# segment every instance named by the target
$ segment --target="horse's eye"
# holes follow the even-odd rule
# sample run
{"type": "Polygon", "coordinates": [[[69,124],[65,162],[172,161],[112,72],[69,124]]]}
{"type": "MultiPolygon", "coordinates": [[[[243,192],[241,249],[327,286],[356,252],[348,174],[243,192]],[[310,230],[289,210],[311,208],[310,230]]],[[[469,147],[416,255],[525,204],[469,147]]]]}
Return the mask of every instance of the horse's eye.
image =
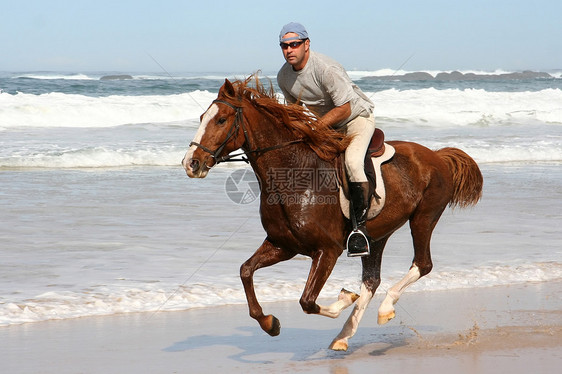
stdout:
{"type": "Polygon", "coordinates": [[[217,125],[222,125],[226,122],[226,118],[222,117],[223,118],[219,118],[217,121],[217,125]]]}

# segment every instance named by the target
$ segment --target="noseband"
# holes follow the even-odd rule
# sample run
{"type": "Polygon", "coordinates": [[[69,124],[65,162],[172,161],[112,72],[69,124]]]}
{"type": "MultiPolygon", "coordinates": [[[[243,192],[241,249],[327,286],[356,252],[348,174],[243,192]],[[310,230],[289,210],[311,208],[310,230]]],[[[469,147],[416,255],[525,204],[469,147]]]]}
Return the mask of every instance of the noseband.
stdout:
{"type": "Polygon", "coordinates": [[[298,139],[282,143],[274,146],[246,151],[236,154],[228,154],[224,156],[220,156],[223,150],[233,136],[237,136],[241,126],[243,131],[245,140],[242,146],[246,145],[246,148],[251,148],[248,133],[245,125],[243,119],[242,107],[234,105],[226,101],[216,99],[212,102],[213,104],[218,103],[226,105],[235,110],[235,118],[229,130],[225,139],[216,150],[212,150],[202,144],[192,141],[189,146],[195,146],[210,154],[211,157],[215,159],[216,164],[223,162],[237,162],[242,161],[248,163],[248,158],[243,157],[243,155],[249,156],[251,154],[259,154],[263,153],[284,147],[288,145],[303,142],[303,139],[298,139]],[[241,158],[236,159],[237,156],[242,156],[241,158]]]}

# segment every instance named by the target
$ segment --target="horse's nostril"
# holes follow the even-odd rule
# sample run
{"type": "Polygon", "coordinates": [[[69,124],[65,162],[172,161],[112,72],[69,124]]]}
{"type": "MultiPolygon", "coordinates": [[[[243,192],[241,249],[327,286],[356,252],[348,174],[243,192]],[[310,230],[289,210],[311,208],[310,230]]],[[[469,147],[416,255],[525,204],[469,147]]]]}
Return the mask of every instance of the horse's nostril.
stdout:
{"type": "Polygon", "coordinates": [[[199,169],[199,165],[200,165],[199,161],[195,159],[192,159],[190,163],[190,167],[192,171],[197,171],[199,169]]]}

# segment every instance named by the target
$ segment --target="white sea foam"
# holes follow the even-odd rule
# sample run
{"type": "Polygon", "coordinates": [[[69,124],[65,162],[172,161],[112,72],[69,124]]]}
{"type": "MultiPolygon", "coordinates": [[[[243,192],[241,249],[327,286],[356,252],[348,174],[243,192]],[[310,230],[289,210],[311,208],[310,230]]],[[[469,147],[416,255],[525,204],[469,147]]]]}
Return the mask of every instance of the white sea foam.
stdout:
{"type": "Polygon", "coordinates": [[[375,116],[399,122],[410,122],[425,126],[446,127],[453,127],[474,125],[479,126],[502,126],[517,123],[524,124],[531,120],[541,121],[545,123],[562,124],[562,89],[547,89],[536,92],[490,92],[479,89],[454,89],[438,90],[434,88],[401,91],[392,89],[374,93],[369,95],[375,103],[375,116]]]}
{"type": "MultiPolygon", "coordinates": [[[[115,286],[101,286],[82,291],[55,291],[43,293],[24,301],[0,303],[0,326],[48,320],[138,312],[173,311],[222,305],[245,304],[246,300],[242,287],[238,285],[237,279],[222,279],[218,277],[211,283],[162,287],[162,285],[141,288],[141,286],[131,288],[115,286]]],[[[408,292],[433,291],[497,286],[529,282],[542,282],[562,279],[562,263],[539,263],[516,266],[487,266],[466,270],[448,270],[431,273],[409,288],[408,292]]],[[[289,280],[281,279],[268,280],[257,277],[258,295],[261,302],[289,301],[298,301],[306,280],[302,278],[289,280]]],[[[320,298],[335,298],[341,288],[358,291],[357,279],[349,276],[345,278],[332,277],[321,293],[320,298]]],[[[382,281],[378,292],[384,292],[400,279],[401,273],[382,281]]]]}
{"type": "Polygon", "coordinates": [[[6,93],[0,93],[0,128],[19,127],[107,127],[138,123],[157,123],[179,121],[187,119],[197,118],[203,110],[201,106],[206,107],[217,95],[212,93],[196,91],[190,94],[183,94],[163,96],[117,96],[95,97],[73,94],[52,93],[39,95],[25,94],[20,93],[13,95],[6,93]]]}
{"type": "MultiPolygon", "coordinates": [[[[0,167],[7,168],[99,168],[118,167],[143,166],[177,166],[187,150],[188,138],[186,137],[185,147],[178,146],[148,147],[144,149],[109,149],[105,147],[95,147],[91,148],[48,151],[32,154],[23,154],[0,157],[0,167]]],[[[546,146],[539,143],[530,145],[486,145],[476,146],[467,141],[465,145],[460,142],[448,144],[444,142],[436,142],[431,140],[421,141],[431,149],[437,149],[452,145],[460,148],[469,154],[479,163],[518,163],[541,162],[562,162],[562,156],[561,141],[547,143],[546,146]]],[[[246,164],[226,163],[215,166],[222,168],[233,168],[242,167],[246,164]]]]}
{"type": "MultiPolygon", "coordinates": [[[[195,91],[190,93],[161,96],[118,96],[94,97],[72,94],[52,93],[40,95],[0,93],[0,127],[107,127],[139,123],[162,123],[197,118],[217,95],[207,91],[195,91]]],[[[532,119],[547,123],[562,124],[562,89],[547,89],[535,92],[492,92],[476,89],[453,89],[439,90],[432,88],[413,90],[402,90],[392,89],[368,94],[376,104],[376,116],[402,122],[408,121],[424,125],[446,127],[473,125],[483,125],[492,126],[532,119]]]]}
{"type": "MultiPolygon", "coordinates": [[[[160,166],[177,164],[185,152],[186,147],[199,123],[199,116],[217,95],[207,91],[195,91],[191,93],[160,96],[118,96],[96,97],[72,94],[53,93],[40,95],[0,93],[0,129],[4,130],[4,142],[0,151],[0,167],[104,167],[146,165],[160,166]],[[38,143],[38,138],[31,136],[25,137],[22,128],[40,132],[44,143],[38,143]],[[155,142],[154,131],[163,135],[155,142]]],[[[479,162],[509,162],[562,161],[562,89],[548,89],[532,92],[491,92],[475,89],[441,89],[427,88],[414,90],[402,90],[391,89],[369,94],[376,104],[375,110],[378,126],[385,130],[388,140],[410,140],[419,142],[433,149],[456,145],[465,150],[479,162]]]]}
{"type": "Polygon", "coordinates": [[[53,152],[46,151],[43,153],[38,153],[31,155],[25,155],[13,156],[8,159],[0,157],[0,167],[19,168],[98,168],[117,167],[140,166],[165,166],[178,165],[185,150],[167,146],[156,149],[109,149],[106,147],[96,147],[80,149],[57,150],[53,152]]]}

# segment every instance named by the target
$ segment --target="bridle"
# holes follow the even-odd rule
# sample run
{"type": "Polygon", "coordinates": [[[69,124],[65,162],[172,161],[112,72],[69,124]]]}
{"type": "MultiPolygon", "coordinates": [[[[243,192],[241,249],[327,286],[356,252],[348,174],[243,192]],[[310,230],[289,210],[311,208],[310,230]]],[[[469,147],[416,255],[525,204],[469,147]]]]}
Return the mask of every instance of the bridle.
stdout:
{"type": "Polygon", "coordinates": [[[223,100],[216,99],[212,103],[222,104],[226,105],[235,110],[235,118],[229,130],[225,139],[214,151],[199,143],[192,141],[189,146],[195,146],[210,154],[211,157],[215,159],[216,164],[223,162],[244,162],[249,163],[248,158],[243,156],[245,155],[249,157],[250,154],[257,155],[274,150],[282,148],[289,145],[303,142],[303,139],[298,139],[263,148],[257,148],[253,150],[245,151],[235,154],[220,155],[230,140],[237,137],[237,136],[241,127],[244,134],[245,139],[242,147],[246,146],[247,150],[251,148],[248,132],[243,120],[243,108],[223,100]],[[237,159],[238,155],[243,157],[237,159]]]}

